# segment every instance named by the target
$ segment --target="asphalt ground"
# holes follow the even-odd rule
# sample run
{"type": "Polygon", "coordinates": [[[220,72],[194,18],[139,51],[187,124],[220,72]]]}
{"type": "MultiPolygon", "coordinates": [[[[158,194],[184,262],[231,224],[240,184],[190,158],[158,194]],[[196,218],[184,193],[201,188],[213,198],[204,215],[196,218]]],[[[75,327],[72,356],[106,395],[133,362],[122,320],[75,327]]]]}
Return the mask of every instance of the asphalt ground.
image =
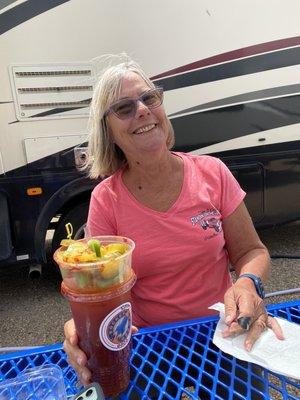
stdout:
{"type": "MultiPolygon", "coordinates": [[[[45,345],[63,341],[63,330],[64,322],[70,318],[70,313],[67,301],[60,295],[60,279],[55,265],[49,263],[44,269],[40,278],[32,279],[28,278],[28,267],[10,267],[0,271],[0,347],[8,348],[45,345]]],[[[300,221],[293,223],[260,231],[259,234],[262,240],[268,248],[272,256],[280,256],[284,258],[273,258],[270,279],[265,289],[267,293],[296,288],[300,287],[300,259],[293,259],[292,256],[300,256],[300,221]]],[[[300,299],[300,293],[289,295],[284,295],[267,298],[265,303],[278,303],[300,299]]]]}

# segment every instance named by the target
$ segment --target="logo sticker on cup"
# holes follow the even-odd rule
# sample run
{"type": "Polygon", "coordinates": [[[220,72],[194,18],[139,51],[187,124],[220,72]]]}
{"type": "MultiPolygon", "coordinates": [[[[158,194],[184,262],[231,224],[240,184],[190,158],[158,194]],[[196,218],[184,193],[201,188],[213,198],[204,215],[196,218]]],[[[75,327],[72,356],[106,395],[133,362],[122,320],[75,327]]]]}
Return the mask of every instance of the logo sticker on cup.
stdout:
{"type": "Polygon", "coordinates": [[[128,301],[116,308],[108,314],[102,322],[99,329],[99,335],[100,339],[104,346],[110,350],[115,351],[123,350],[130,341],[131,335],[132,318],[131,305],[128,301]]]}

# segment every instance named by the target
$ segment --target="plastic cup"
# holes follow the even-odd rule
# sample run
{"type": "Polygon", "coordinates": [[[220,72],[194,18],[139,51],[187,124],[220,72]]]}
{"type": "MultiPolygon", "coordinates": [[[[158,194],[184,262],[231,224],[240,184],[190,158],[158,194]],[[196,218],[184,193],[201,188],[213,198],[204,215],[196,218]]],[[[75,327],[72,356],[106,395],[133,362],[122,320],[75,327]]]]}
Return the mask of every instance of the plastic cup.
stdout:
{"type": "Polygon", "coordinates": [[[131,289],[137,279],[131,267],[131,258],[134,247],[134,242],[127,238],[114,236],[96,237],[104,245],[114,243],[124,243],[128,246],[126,252],[112,260],[89,263],[67,263],[62,261],[61,252],[65,250],[61,248],[55,252],[54,257],[60,268],[63,279],[61,290],[62,294],[68,299],[79,339],[79,346],[86,353],[88,360],[87,365],[92,373],[92,381],[100,383],[106,397],[116,396],[127,388],[130,378],[130,368],[129,364],[131,349],[131,329],[132,325],[131,302],[131,289]]]}
{"type": "Polygon", "coordinates": [[[118,236],[101,236],[88,239],[82,239],[75,242],[87,242],[88,240],[95,239],[99,240],[103,246],[110,245],[124,245],[128,248],[125,253],[115,258],[109,258],[105,259],[105,256],[100,260],[96,262],[76,263],[65,262],[62,257],[66,248],[62,246],[54,252],[54,259],[59,266],[63,281],[66,287],[74,292],[83,293],[98,293],[123,283],[130,279],[132,273],[131,262],[133,249],[134,250],[135,246],[134,242],[130,239],[118,236]]]}

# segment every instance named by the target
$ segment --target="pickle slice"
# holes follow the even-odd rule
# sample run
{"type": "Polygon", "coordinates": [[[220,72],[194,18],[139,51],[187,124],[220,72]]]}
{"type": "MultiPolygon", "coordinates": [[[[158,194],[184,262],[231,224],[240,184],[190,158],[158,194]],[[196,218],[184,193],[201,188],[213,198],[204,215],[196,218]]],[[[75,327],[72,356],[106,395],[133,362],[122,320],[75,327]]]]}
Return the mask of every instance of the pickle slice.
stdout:
{"type": "Polygon", "coordinates": [[[99,240],[95,239],[90,239],[87,243],[87,244],[91,250],[93,250],[95,252],[96,256],[100,258],[101,256],[101,244],[99,240]]]}

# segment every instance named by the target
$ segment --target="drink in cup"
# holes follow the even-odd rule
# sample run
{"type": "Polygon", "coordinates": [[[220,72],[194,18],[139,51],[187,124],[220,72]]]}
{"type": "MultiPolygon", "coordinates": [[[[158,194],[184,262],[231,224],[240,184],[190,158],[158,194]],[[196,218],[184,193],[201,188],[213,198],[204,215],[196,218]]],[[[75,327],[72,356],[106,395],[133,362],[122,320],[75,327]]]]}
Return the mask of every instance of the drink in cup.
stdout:
{"type": "Polygon", "coordinates": [[[88,360],[87,366],[92,371],[92,381],[98,382],[102,386],[105,396],[109,397],[114,396],[125,390],[129,383],[129,362],[131,350],[131,327],[132,323],[131,308],[131,289],[135,282],[136,278],[131,266],[132,252],[135,246],[133,241],[125,237],[111,236],[104,236],[95,238],[76,241],[67,239],[62,242],[62,246],[54,253],[54,258],[59,266],[63,279],[61,290],[63,295],[68,299],[79,339],[79,346],[86,353],[88,360]]]}

